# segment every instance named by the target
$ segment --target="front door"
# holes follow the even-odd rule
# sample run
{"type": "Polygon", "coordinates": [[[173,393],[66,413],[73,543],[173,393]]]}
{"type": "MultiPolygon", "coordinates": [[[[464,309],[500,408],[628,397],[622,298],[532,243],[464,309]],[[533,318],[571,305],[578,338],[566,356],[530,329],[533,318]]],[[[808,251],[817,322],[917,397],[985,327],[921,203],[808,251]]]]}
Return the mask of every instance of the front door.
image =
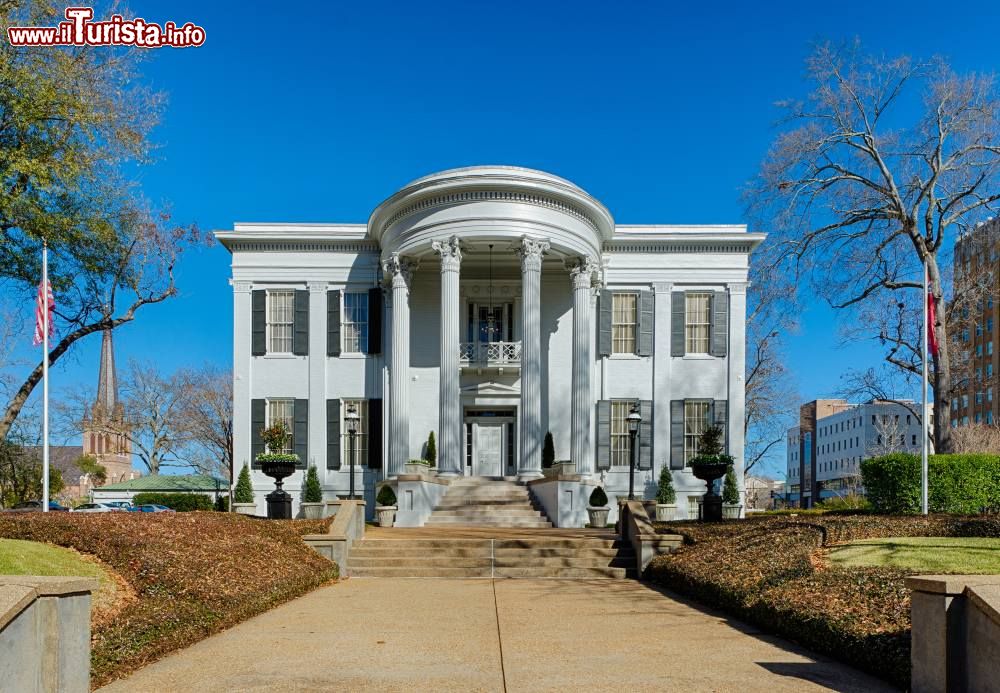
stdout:
{"type": "Polygon", "coordinates": [[[473,474],[479,476],[503,476],[503,423],[478,423],[473,427],[475,435],[474,446],[475,456],[473,474]]]}

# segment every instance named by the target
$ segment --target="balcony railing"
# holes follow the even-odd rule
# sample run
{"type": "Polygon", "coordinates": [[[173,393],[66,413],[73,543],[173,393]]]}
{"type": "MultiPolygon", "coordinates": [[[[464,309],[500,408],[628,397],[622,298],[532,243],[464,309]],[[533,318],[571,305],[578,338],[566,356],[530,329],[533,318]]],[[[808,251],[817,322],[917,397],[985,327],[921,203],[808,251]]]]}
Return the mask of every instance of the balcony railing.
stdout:
{"type": "Polygon", "coordinates": [[[459,360],[461,364],[466,365],[493,366],[520,365],[521,353],[521,341],[515,342],[492,342],[488,343],[468,342],[462,342],[459,346],[459,360]]]}

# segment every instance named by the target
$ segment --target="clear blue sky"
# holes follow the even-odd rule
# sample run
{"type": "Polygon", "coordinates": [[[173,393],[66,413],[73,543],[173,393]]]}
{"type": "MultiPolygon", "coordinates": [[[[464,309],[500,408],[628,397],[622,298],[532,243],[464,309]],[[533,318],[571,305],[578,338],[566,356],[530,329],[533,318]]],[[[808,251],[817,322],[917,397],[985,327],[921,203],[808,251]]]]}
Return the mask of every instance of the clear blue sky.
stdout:
{"type": "MultiPolygon", "coordinates": [[[[203,48],[152,50],[144,71],[151,85],[168,93],[169,105],[154,138],[161,145],[156,162],[141,172],[144,191],[154,203],[169,202],[176,218],[208,229],[229,228],[234,221],[364,221],[373,207],[407,181],[435,170],[482,163],[516,164],[548,170],[573,180],[605,203],[620,223],[732,223],[744,221],[738,189],[753,175],[774,134],[775,100],[804,94],[802,62],[814,40],[861,38],[869,48],[889,54],[946,55],[959,70],[991,71],[998,66],[994,30],[1000,23],[1000,3],[972,2],[956,4],[915,2],[766,3],[459,2],[451,3],[351,2],[297,3],[155,2],[130,2],[132,12],[150,21],[194,22],[207,29],[203,48]]],[[[143,309],[137,321],[115,333],[119,359],[156,359],[165,370],[200,360],[231,363],[231,295],[227,252],[218,246],[186,257],[177,275],[181,296],[163,306],[143,309]]],[[[878,352],[865,347],[836,348],[836,316],[819,307],[804,314],[801,333],[790,340],[790,359],[804,399],[832,393],[846,367],[878,362],[878,352]]],[[[53,373],[53,382],[92,381],[100,342],[95,335],[53,373]]]]}

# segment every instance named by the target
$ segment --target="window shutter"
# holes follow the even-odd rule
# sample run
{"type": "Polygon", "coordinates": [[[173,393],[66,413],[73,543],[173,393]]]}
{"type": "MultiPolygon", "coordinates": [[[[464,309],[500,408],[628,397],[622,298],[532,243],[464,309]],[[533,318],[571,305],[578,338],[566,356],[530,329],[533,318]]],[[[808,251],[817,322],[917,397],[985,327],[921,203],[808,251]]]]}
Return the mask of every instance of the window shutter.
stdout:
{"type": "Polygon", "coordinates": [[[328,356],[339,356],[341,352],[341,296],[342,292],[338,290],[332,290],[327,292],[327,325],[328,329],[327,352],[328,356]]]}
{"type": "Polygon", "coordinates": [[[684,412],[685,407],[684,400],[672,400],[670,403],[671,410],[670,423],[670,469],[685,469],[684,452],[684,435],[685,431],[684,412]]]}
{"type": "Polygon", "coordinates": [[[294,296],[293,346],[292,349],[294,355],[308,355],[309,316],[309,294],[308,290],[295,290],[294,296]]]}
{"type": "Polygon", "coordinates": [[[371,469],[381,470],[383,458],[382,456],[383,408],[383,399],[372,399],[367,402],[368,412],[368,467],[371,469]]]}
{"type": "Polygon", "coordinates": [[[611,403],[608,399],[597,402],[597,458],[596,465],[598,470],[605,470],[610,469],[611,464],[610,460],[611,456],[611,403]]]}
{"type": "Polygon", "coordinates": [[[252,352],[253,356],[264,355],[266,352],[266,291],[262,290],[254,290],[252,293],[252,314],[251,318],[252,328],[251,342],[252,352]]]}
{"type": "Polygon", "coordinates": [[[599,292],[598,313],[599,338],[598,343],[600,356],[609,356],[612,352],[612,292],[606,289],[599,292]]]}
{"type": "Polygon", "coordinates": [[[686,316],[686,309],[685,292],[672,292],[671,307],[671,355],[677,357],[683,357],[686,351],[685,338],[686,316]]]}
{"type": "Polygon", "coordinates": [[[383,350],[382,343],[382,306],[383,294],[381,288],[371,288],[368,293],[368,354],[381,354],[383,350]]]}
{"type": "Polygon", "coordinates": [[[637,461],[638,469],[643,470],[651,470],[653,462],[653,403],[649,400],[641,400],[639,403],[639,411],[642,418],[639,429],[639,445],[637,461]]]}
{"type": "Polygon", "coordinates": [[[340,421],[341,399],[329,399],[326,401],[327,413],[327,453],[326,468],[329,470],[338,470],[341,468],[340,445],[340,421]]]}
{"type": "Polygon", "coordinates": [[[715,291],[712,300],[712,312],[711,343],[710,348],[712,356],[725,357],[727,353],[728,337],[728,294],[723,291],[715,291]]]}
{"type": "Polygon", "coordinates": [[[728,452],[729,447],[728,432],[728,400],[715,400],[713,404],[713,424],[721,428],[723,434],[722,438],[724,451],[728,452]]]}
{"type": "Polygon", "coordinates": [[[300,458],[296,468],[305,469],[308,463],[308,399],[295,399],[293,407],[293,452],[300,458]]]}
{"type": "Polygon", "coordinates": [[[638,320],[638,355],[643,356],[651,356],[653,352],[654,306],[654,292],[650,290],[644,290],[639,293],[638,320]]]}
{"type": "Polygon", "coordinates": [[[263,454],[265,450],[261,432],[265,426],[266,414],[266,404],[264,399],[251,399],[251,466],[255,469],[260,469],[260,465],[256,462],[258,455],[263,454]]]}

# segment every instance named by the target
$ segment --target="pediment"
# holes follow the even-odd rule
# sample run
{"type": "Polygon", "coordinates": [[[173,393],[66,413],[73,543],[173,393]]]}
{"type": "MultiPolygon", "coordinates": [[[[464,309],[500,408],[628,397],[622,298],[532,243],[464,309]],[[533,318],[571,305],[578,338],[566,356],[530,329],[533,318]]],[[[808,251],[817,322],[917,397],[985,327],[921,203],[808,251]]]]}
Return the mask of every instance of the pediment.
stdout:
{"type": "Polygon", "coordinates": [[[461,388],[461,393],[488,396],[520,396],[520,391],[518,388],[493,381],[470,384],[461,388]]]}

